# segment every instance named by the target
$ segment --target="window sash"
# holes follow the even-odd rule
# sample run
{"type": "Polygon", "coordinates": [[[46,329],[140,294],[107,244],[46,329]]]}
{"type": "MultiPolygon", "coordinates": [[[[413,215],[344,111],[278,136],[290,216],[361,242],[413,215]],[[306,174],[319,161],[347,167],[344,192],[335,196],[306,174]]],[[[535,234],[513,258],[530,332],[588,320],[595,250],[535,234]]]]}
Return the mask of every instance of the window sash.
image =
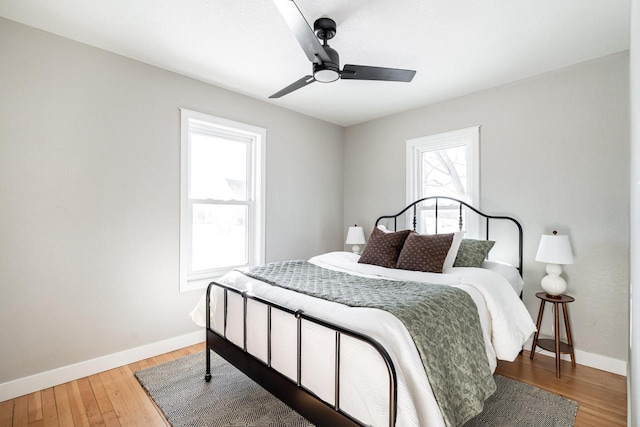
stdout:
{"type": "MultiPolygon", "coordinates": [[[[479,125],[467,128],[406,140],[406,199],[407,205],[427,196],[422,190],[422,182],[423,172],[422,155],[426,152],[440,150],[462,146],[466,146],[466,195],[456,197],[474,206],[479,208],[479,125]]],[[[464,227],[470,235],[477,235],[480,228],[479,219],[474,216],[472,221],[467,221],[466,208],[463,212],[464,227]]],[[[433,206],[425,205],[419,208],[421,212],[433,210],[433,206]]],[[[406,218],[408,228],[413,228],[413,218],[406,218]]],[[[448,210],[447,203],[439,204],[439,209],[448,210]]],[[[438,231],[442,232],[439,224],[438,231]]]]}
{"type": "MultiPolygon", "coordinates": [[[[191,127],[188,132],[187,153],[188,170],[187,177],[187,196],[190,200],[195,198],[191,196],[192,192],[191,172],[192,170],[192,142],[191,137],[194,133],[197,134],[244,143],[248,145],[245,168],[246,172],[245,181],[246,179],[246,190],[245,201],[255,200],[255,179],[253,171],[254,169],[254,158],[256,154],[254,147],[256,142],[255,138],[251,138],[241,135],[233,135],[228,132],[219,132],[215,129],[210,129],[205,131],[200,128],[203,125],[198,125],[200,126],[195,132],[191,132],[191,127]]],[[[238,201],[242,199],[231,199],[238,201]]],[[[191,120],[188,125],[191,126],[191,120]]]]}
{"type": "MultiPolygon", "coordinates": [[[[468,189],[471,179],[468,175],[468,169],[470,158],[467,144],[452,144],[448,146],[435,149],[421,148],[419,151],[418,171],[416,176],[418,188],[417,198],[423,198],[428,196],[447,195],[467,201],[468,189]],[[458,176],[462,182],[463,188],[461,192],[454,188],[453,189],[448,186],[442,186],[447,190],[439,191],[436,188],[425,188],[427,175],[430,172],[425,166],[425,155],[428,154],[438,152],[442,153],[443,151],[453,149],[458,149],[465,148],[465,157],[464,174],[461,178],[459,174],[458,176]]],[[[436,171],[432,171],[437,176],[443,176],[436,171]]],[[[452,166],[457,169],[455,164],[452,166]]]]}
{"type": "Polygon", "coordinates": [[[204,288],[211,281],[236,268],[264,263],[264,245],[265,241],[264,222],[265,215],[264,194],[265,170],[264,146],[266,138],[265,129],[184,109],[181,109],[181,179],[180,290],[184,291],[204,288]],[[191,134],[197,134],[232,140],[248,144],[246,159],[246,200],[230,200],[204,199],[191,197],[191,134]],[[193,231],[193,211],[196,204],[224,206],[246,206],[247,216],[245,227],[245,257],[247,263],[203,270],[192,271],[193,231]]]}
{"type": "Polygon", "coordinates": [[[189,231],[189,243],[186,248],[188,252],[189,262],[187,264],[187,274],[188,280],[195,280],[204,279],[212,277],[219,277],[233,269],[255,265],[255,253],[251,249],[252,237],[256,231],[252,220],[255,203],[248,201],[243,202],[231,201],[217,201],[209,199],[189,199],[188,206],[189,204],[188,218],[193,218],[193,205],[200,205],[225,206],[243,206],[247,207],[247,220],[245,226],[245,258],[248,262],[229,265],[217,268],[212,268],[204,270],[193,270],[192,259],[193,261],[193,220],[188,221],[189,231]]]}

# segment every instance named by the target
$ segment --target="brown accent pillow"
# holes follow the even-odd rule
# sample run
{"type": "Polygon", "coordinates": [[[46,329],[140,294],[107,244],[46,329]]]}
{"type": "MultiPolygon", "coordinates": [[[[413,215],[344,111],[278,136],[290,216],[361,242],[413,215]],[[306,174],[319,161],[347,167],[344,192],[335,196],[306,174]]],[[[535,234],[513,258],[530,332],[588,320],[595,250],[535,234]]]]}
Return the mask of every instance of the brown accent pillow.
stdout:
{"type": "Polygon", "coordinates": [[[453,241],[454,233],[446,234],[423,235],[412,233],[406,240],[398,259],[397,268],[407,270],[438,273],[442,273],[443,269],[443,265],[453,241]]]}
{"type": "Polygon", "coordinates": [[[375,265],[390,268],[396,268],[396,264],[400,253],[407,237],[412,232],[409,230],[404,230],[396,232],[384,232],[376,227],[371,234],[368,241],[358,262],[362,263],[375,265]]]}

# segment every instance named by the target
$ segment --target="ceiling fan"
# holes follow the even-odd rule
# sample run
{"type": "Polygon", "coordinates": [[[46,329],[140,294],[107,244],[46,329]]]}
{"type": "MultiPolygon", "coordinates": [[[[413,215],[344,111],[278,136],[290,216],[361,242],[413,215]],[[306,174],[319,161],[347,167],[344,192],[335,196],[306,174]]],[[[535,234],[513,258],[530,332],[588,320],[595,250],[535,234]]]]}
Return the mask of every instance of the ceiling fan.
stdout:
{"type": "Polygon", "coordinates": [[[319,18],[314,23],[314,32],[293,0],[273,0],[312,64],[313,74],[305,76],[281,90],[268,97],[271,98],[279,98],[316,81],[327,83],[340,79],[363,80],[372,80],[410,82],[417,71],[412,70],[356,65],[347,64],[340,70],[338,53],[327,44],[327,40],[332,39],[336,33],[336,22],[329,18],[319,18]]]}

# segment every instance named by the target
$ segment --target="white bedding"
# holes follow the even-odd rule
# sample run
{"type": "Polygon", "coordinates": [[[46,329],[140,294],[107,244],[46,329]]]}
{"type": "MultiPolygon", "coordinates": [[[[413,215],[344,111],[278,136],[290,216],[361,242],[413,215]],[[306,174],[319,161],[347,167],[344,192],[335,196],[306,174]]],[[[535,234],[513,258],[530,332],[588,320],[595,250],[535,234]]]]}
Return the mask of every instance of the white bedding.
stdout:
{"type": "MultiPolygon", "coordinates": [[[[391,314],[378,309],[351,307],[301,294],[266,284],[234,271],[224,276],[220,282],[251,293],[292,309],[302,309],[305,313],[368,335],[383,345],[391,357],[396,368],[398,380],[398,407],[397,426],[445,426],[427,378],[421,360],[413,341],[403,324],[391,314]]],[[[486,268],[453,268],[441,274],[399,270],[357,263],[358,256],[347,252],[334,252],[311,258],[310,262],[319,266],[363,276],[449,285],[465,290],[477,305],[490,367],[495,371],[496,357],[502,360],[514,360],[525,342],[535,330],[535,325],[511,284],[504,276],[486,268]]],[[[388,387],[386,370],[376,352],[359,342],[345,339],[341,348],[341,378],[340,407],[368,425],[388,425],[387,393],[388,387]]],[[[303,332],[303,360],[302,371],[303,385],[328,402],[333,404],[333,335],[312,325],[305,325],[303,332]]],[[[272,367],[295,380],[295,323],[283,316],[272,319],[272,331],[283,330],[272,335],[272,367]]],[[[266,361],[266,337],[262,332],[265,318],[257,307],[250,310],[247,344],[250,353],[266,361]]],[[[230,299],[227,338],[242,347],[241,305],[238,297],[230,299]]],[[[222,321],[220,294],[212,294],[212,326],[220,332],[222,321]]],[[[192,320],[202,326],[206,323],[204,296],[191,314],[192,320]]]]}

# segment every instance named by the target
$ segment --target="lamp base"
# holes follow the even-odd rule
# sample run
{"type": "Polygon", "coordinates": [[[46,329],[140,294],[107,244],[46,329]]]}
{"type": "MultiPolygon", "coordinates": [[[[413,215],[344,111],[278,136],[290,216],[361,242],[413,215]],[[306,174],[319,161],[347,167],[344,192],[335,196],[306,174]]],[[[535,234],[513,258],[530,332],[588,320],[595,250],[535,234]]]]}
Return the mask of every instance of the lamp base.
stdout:
{"type": "Polygon", "coordinates": [[[554,295],[547,293],[546,292],[546,297],[552,299],[561,299],[562,297],[562,295],[554,295]]]}
{"type": "Polygon", "coordinates": [[[548,275],[543,278],[541,282],[541,287],[547,292],[547,296],[553,298],[560,298],[562,294],[566,291],[567,286],[566,281],[559,275],[562,273],[562,269],[560,265],[556,264],[548,264],[546,268],[548,275]]]}
{"type": "Polygon", "coordinates": [[[352,252],[355,254],[360,255],[361,249],[359,245],[353,245],[352,248],[352,252]]]}

